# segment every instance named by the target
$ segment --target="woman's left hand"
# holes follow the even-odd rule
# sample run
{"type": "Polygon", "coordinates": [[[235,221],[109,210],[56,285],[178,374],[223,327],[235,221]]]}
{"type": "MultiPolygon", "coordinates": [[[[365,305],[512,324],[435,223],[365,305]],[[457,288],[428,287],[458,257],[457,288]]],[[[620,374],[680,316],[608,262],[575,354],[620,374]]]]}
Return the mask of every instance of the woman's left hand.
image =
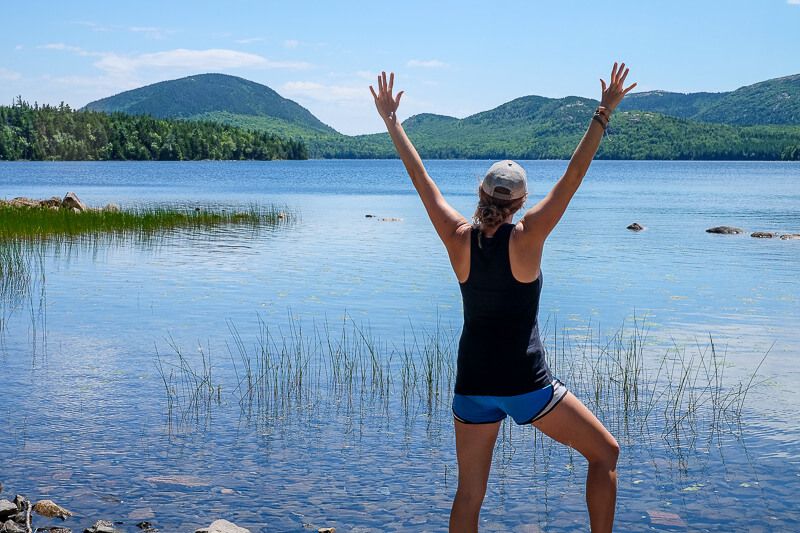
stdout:
{"type": "Polygon", "coordinates": [[[396,111],[399,105],[401,96],[405,91],[400,91],[394,98],[392,94],[394,78],[394,74],[392,71],[387,84],[386,72],[382,72],[378,79],[378,84],[379,90],[377,94],[370,84],[370,90],[374,98],[376,107],[380,116],[386,121],[396,122],[396,111]]]}

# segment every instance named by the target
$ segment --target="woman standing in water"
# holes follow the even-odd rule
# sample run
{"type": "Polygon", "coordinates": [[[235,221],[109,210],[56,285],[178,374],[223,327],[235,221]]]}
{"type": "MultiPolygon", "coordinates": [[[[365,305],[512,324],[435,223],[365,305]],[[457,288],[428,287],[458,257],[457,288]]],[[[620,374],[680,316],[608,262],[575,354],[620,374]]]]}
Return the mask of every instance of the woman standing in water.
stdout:
{"type": "Polygon", "coordinates": [[[623,88],[629,69],[614,64],[608,86],[601,78],[602,98],[565,172],[546,197],[529,209],[515,225],[511,220],[527,199],[526,171],[514,161],[501,161],[491,166],[478,189],[478,204],[472,224],[446,202],[404,131],[396,114],[403,91],[392,97],[394,74],[378,76],[378,93],[370,86],[379,113],[384,121],[398,153],[447,252],[463,296],[464,324],[459,346],[453,410],[459,475],[458,486],[450,517],[450,532],[477,532],[480,509],[485,493],[495,443],[501,421],[509,414],[517,424],[531,424],[546,435],[579,451],[588,461],[586,496],[592,533],[612,531],[616,497],[616,464],[620,448],[616,440],[595,416],[549,372],[539,334],[537,318],[542,278],[540,267],[545,240],[561,218],[591,164],[616,106],[636,84],[623,88]]]}

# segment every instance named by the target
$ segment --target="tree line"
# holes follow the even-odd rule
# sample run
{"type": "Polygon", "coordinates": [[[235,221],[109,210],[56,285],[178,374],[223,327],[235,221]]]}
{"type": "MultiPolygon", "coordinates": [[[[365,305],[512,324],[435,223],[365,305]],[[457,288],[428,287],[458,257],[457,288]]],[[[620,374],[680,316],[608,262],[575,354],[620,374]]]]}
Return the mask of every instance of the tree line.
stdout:
{"type": "Polygon", "coordinates": [[[138,160],[247,160],[308,159],[307,145],[301,140],[288,139],[264,132],[211,122],[157,119],[146,115],[108,114],[100,112],[73,109],[63,103],[57,106],[30,104],[18,97],[11,106],[0,106],[0,160],[138,160]]]}

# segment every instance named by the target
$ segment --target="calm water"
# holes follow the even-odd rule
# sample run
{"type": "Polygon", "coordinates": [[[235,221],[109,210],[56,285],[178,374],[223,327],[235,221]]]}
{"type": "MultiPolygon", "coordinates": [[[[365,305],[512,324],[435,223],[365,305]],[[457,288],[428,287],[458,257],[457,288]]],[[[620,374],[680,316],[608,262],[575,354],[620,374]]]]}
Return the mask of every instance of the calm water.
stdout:
{"type": "MultiPolygon", "coordinates": [[[[292,222],[273,228],[177,232],[148,243],[80,244],[46,249],[43,258],[44,283],[37,276],[29,295],[0,308],[7,323],[0,348],[0,463],[6,498],[15,491],[36,498],[50,497],[80,514],[68,522],[76,530],[98,518],[121,519],[131,531],[142,515],[165,531],[190,531],[222,516],[254,531],[304,531],[311,527],[336,526],[339,531],[443,531],[457,473],[446,382],[431,404],[423,393],[404,402],[396,379],[384,398],[343,392],[320,381],[288,410],[242,413],[236,386],[242,371],[230,329],[237,329],[247,347],[254,347],[261,322],[279,339],[300,325],[306,333],[353,323],[388,347],[406,346],[413,335],[438,329],[449,339],[457,336],[461,318],[459,291],[445,254],[399,161],[307,161],[303,162],[102,163],[0,163],[0,197],[62,195],[70,189],[92,206],[107,203],[239,207],[255,202],[279,204],[296,215],[292,222]],[[195,364],[209,353],[218,396],[188,419],[169,407],[155,354],[174,363],[175,345],[195,364]]],[[[800,242],[705,234],[705,228],[725,224],[753,231],[800,233],[800,164],[791,163],[611,162],[596,162],[545,249],[541,317],[554,338],[579,338],[589,329],[604,338],[634,320],[648,331],[647,365],[656,368],[670,345],[697,359],[712,335],[730,388],[747,381],[766,351],[770,351],[744,404],[740,426],[731,431],[707,431],[708,421],[700,414],[688,433],[663,439],[665,417],[654,417],[639,432],[616,432],[623,446],[617,526],[622,531],[666,529],[654,512],[675,513],[689,530],[800,530],[800,511],[795,503],[800,484],[798,329],[800,322],[800,242]],[[624,228],[636,220],[648,229],[635,235],[624,228]]],[[[586,531],[582,490],[585,462],[518,427],[503,427],[482,517],[487,531],[586,531]]],[[[431,161],[427,168],[451,203],[468,217],[473,210],[478,179],[490,161],[431,161]]],[[[527,162],[532,202],[544,195],[566,166],[564,162],[527,162]]],[[[601,414],[609,427],[620,428],[619,412],[610,408],[601,414]]],[[[700,395],[708,380],[696,379],[700,395]]]]}

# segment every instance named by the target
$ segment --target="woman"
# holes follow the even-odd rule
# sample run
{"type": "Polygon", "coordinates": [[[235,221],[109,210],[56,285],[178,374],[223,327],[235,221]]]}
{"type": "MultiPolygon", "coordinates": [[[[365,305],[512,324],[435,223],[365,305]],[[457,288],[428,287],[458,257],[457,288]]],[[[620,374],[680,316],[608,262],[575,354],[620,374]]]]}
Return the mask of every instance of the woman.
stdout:
{"type": "Polygon", "coordinates": [[[446,202],[404,131],[396,114],[403,91],[392,97],[394,74],[378,76],[378,93],[370,86],[378,112],[384,121],[398,153],[446,250],[463,294],[464,326],[460,340],[453,408],[458,466],[458,486],[450,515],[450,532],[477,531],[480,509],[485,493],[494,446],[501,421],[510,414],[517,424],[530,423],[546,435],[577,450],[589,461],[585,495],[593,533],[612,531],[616,496],[616,465],[620,446],[596,417],[549,372],[539,337],[537,315],[542,280],[540,266],[545,240],[561,218],[586,173],[617,105],[636,84],[623,88],[629,69],[614,64],[608,86],[601,78],[602,99],[563,176],[544,199],[525,212],[520,221],[513,225],[512,220],[527,198],[526,172],[512,160],[493,164],[480,185],[478,206],[472,224],[446,202]]]}

